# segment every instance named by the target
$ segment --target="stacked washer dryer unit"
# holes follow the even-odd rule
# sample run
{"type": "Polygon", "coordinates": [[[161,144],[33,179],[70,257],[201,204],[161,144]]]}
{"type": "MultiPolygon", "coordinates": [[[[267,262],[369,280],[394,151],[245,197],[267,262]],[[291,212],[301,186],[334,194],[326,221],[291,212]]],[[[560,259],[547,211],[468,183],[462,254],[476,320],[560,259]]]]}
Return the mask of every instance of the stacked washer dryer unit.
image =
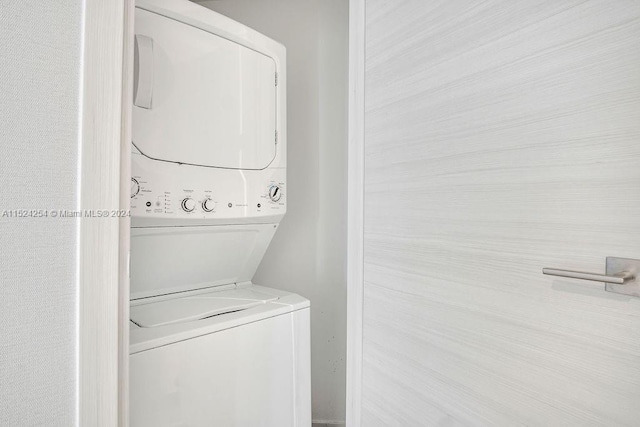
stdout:
{"type": "Polygon", "coordinates": [[[309,301],[297,295],[251,284],[254,274],[286,210],[286,88],[284,47],[251,29],[186,0],[137,1],[135,16],[135,60],[131,200],[132,225],[131,267],[130,421],[132,426],[310,426],[309,301]]]}

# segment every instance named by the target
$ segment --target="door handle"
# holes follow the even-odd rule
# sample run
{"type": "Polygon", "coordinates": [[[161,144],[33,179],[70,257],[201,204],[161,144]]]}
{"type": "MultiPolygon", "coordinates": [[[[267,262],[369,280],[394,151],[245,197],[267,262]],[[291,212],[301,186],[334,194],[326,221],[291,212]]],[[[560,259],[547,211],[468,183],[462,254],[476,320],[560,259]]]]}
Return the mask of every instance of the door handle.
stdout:
{"type": "Polygon", "coordinates": [[[134,57],[134,105],[147,109],[152,109],[153,85],[153,39],[143,35],[135,34],[134,57]]]}
{"type": "Polygon", "coordinates": [[[638,275],[640,272],[640,260],[612,257],[606,257],[606,273],[602,274],[552,268],[542,268],[543,274],[547,275],[570,278],[593,281],[604,282],[606,291],[627,295],[640,296],[640,282],[638,275]]]}
{"type": "Polygon", "coordinates": [[[600,274],[558,269],[552,268],[543,268],[543,274],[548,275],[571,278],[594,281],[617,284],[622,284],[634,278],[634,274],[630,272],[626,271],[621,272],[614,275],[604,275],[600,274]]]}

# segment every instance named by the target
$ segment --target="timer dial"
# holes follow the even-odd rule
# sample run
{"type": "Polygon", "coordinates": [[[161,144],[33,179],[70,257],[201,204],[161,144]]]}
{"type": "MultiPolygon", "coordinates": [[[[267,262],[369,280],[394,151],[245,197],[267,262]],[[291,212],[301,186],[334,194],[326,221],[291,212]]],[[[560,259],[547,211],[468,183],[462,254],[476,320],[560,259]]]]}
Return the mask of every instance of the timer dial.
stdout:
{"type": "Polygon", "coordinates": [[[140,190],[140,186],[138,182],[135,178],[131,178],[131,198],[135,197],[138,194],[140,190]]]}
{"type": "Polygon", "coordinates": [[[208,198],[202,202],[202,209],[206,212],[212,212],[215,208],[215,203],[212,199],[208,198]]]}
{"type": "Polygon", "coordinates": [[[268,191],[268,195],[271,201],[275,202],[279,201],[282,195],[282,192],[280,187],[276,185],[271,185],[268,191]]]}
{"type": "Polygon", "coordinates": [[[191,198],[184,198],[181,204],[183,210],[187,212],[191,212],[195,209],[196,205],[196,201],[191,198]]]}

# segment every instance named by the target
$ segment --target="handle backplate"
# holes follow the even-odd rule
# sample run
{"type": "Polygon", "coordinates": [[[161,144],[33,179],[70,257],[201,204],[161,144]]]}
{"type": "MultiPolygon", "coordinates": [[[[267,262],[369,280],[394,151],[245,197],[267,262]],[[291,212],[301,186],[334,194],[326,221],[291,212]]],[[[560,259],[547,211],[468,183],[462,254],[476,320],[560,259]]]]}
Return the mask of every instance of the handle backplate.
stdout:
{"type": "Polygon", "coordinates": [[[640,273],[640,260],[614,257],[606,257],[606,275],[614,275],[624,271],[631,273],[634,278],[622,284],[605,283],[605,287],[606,291],[633,296],[640,297],[640,280],[638,276],[640,273]]]}

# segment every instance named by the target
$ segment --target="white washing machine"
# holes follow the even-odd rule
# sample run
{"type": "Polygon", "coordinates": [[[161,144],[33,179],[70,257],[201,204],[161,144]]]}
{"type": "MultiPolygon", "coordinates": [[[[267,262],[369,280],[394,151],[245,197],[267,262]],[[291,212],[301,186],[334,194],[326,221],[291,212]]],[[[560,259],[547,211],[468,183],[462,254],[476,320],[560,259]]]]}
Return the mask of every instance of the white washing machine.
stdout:
{"type": "Polygon", "coordinates": [[[185,0],[137,1],[135,16],[135,60],[131,200],[132,225],[131,251],[130,421],[132,426],[311,426],[310,386],[309,301],[297,295],[252,284],[254,274],[286,210],[286,76],[284,47],[255,31],[214,12],[185,0]]]}

